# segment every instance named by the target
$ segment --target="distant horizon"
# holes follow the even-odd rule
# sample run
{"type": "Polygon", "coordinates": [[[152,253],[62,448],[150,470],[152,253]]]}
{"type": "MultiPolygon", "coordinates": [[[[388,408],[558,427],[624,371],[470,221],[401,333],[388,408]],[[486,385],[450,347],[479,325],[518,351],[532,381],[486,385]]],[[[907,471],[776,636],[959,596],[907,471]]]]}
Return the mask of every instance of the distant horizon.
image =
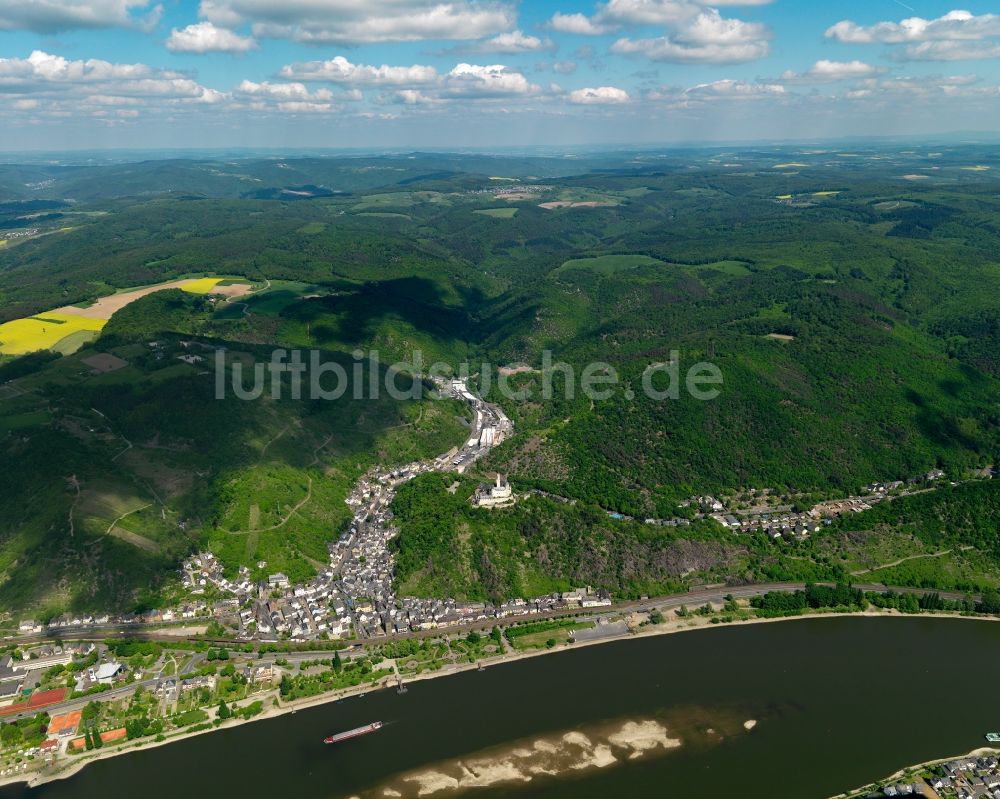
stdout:
{"type": "Polygon", "coordinates": [[[877,136],[849,135],[834,137],[811,137],[780,139],[753,139],[701,142],[682,140],[659,143],[627,142],[599,142],[584,144],[512,144],[488,146],[462,145],[387,146],[251,145],[125,147],[121,146],[46,148],[0,149],[0,159],[30,156],[34,159],[47,157],[92,155],[98,157],[130,156],[128,161],[140,156],[163,156],[166,161],[174,154],[179,158],[233,154],[238,157],[269,156],[279,157],[324,156],[366,157],[429,155],[482,155],[500,157],[551,157],[585,155],[589,156],[631,152],[712,151],[736,148],[768,148],[783,149],[808,146],[842,146],[884,148],[897,144],[911,146],[1000,146],[1000,131],[956,131],[942,134],[906,134],[877,136]]]}

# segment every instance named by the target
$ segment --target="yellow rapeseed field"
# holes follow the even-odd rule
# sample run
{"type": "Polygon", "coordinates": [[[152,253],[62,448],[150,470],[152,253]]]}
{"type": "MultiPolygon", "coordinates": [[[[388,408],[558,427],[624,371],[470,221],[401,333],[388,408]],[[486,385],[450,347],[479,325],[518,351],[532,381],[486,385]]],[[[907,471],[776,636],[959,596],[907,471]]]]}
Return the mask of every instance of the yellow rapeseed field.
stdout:
{"type": "MultiPolygon", "coordinates": [[[[98,333],[114,313],[137,299],[166,288],[178,288],[193,294],[209,294],[227,277],[206,277],[177,280],[160,284],[122,291],[102,297],[87,306],[69,306],[0,324],[0,355],[20,355],[44,349],[54,349],[67,354],[75,351],[88,342],[88,333],[98,333]]],[[[235,297],[235,292],[229,290],[223,292],[235,297]]]]}
{"type": "Polygon", "coordinates": [[[38,316],[14,320],[0,325],[0,353],[8,355],[19,355],[44,349],[51,349],[61,340],[75,333],[86,331],[99,332],[104,326],[107,320],[97,319],[57,312],[49,312],[38,316]]]}
{"type": "Polygon", "coordinates": [[[198,279],[193,279],[180,285],[181,289],[190,293],[199,294],[205,294],[210,292],[224,278],[200,278],[198,279]]]}

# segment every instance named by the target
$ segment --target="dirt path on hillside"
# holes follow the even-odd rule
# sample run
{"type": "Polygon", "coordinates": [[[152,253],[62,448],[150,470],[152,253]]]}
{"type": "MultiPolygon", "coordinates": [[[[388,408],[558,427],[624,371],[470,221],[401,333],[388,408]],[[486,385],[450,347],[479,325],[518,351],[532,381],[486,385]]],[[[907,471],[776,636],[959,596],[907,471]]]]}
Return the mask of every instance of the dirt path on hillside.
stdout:
{"type": "MultiPolygon", "coordinates": [[[[929,553],[917,554],[900,558],[894,561],[866,569],[857,570],[850,572],[851,576],[860,576],[871,572],[894,567],[909,561],[921,559],[939,558],[952,553],[953,549],[949,548],[935,553],[929,553]]],[[[972,546],[964,546],[959,548],[960,551],[965,551],[972,546]]]]}
{"type": "MultiPolygon", "coordinates": [[[[102,297],[97,300],[89,307],[65,306],[55,309],[49,313],[61,313],[90,318],[108,320],[117,311],[140,298],[159,291],[174,288],[179,288],[197,282],[197,278],[177,280],[102,297]]],[[[230,298],[242,296],[250,292],[253,287],[247,283],[225,285],[217,285],[210,290],[209,294],[220,294],[230,298]]]]}

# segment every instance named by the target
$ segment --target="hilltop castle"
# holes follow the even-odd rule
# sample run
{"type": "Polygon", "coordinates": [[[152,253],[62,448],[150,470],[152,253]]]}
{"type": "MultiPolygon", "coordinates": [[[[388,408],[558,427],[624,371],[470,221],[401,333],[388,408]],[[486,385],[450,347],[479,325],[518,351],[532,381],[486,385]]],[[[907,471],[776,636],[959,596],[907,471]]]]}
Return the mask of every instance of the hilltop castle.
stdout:
{"type": "Polygon", "coordinates": [[[484,484],[479,486],[474,494],[473,501],[477,507],[499,507],[513,504],[514,498],[512,491],[506,477],[497,473],[495,483],[491,485],[484,484]]]}

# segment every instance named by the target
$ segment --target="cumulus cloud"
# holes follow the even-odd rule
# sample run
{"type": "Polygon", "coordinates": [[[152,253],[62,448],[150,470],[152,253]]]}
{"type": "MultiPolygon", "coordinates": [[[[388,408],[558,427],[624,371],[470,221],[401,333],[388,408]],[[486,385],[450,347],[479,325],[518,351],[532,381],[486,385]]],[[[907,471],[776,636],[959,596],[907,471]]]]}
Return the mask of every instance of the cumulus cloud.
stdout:
{"type": "Polygon", "coordinates": [[[865,26],[846,20],[837,23],[826,30],[826,36],[841,42],[856,44],[886,44],[895,46],[890,54],[896,61],[950,61],[992,59],[1000,56],[1000,15],[988,13],[977,16],[966,10],[954,10],[940,17],[930,20],[919,17],[912,17],[896,22],[887,21],[865,26]]]}
{"type": "Polygon", "coordinates": [[[0,91],[28,91],[35,88],[58,88],[78,85],[115,82],[123,84],[155,80],[167,82],[182,81],[196,85],[176,72],[155,69],[143,64],[117,64],[98,59],[80,60],[69,60],[63,57],[36,50],[27,58],[0,58],[0,91]]]}
{"type": "Polygon", "coordinates": [[[256,97],[264,97],[282,100],[315,100],[328,101],[333,98],[333,94],[327,89],[318,89],[311,93],[304,84],[295,82],[285,83],[271,83],[267,81],[259,83],[244,79],[237,88],[236,93],[256,97]]]}
{"type": "Polygon", "coordinates": [[[26,30],[47,34],[76,29],[120,27],[135,27],[148,30],[156,25],[162,13],[162,6],[149,7],[150,0],[1,0],[0,5],[0,30],[26,30]]]}
{"type": "Polygon", "coordinates": [[[285,113],[329,113],[336,110],[331,91],[323,88],[311,91],[301,83],[295,82],[283,83],[257,82],[243,80],[233,93],[236,102],[245,101],[252,110],[275,110],[285,113]]]}
{"type": "Polygon", "coordinates": [[[401,66],[393,66],[385,65],[377,66],[354,64],[342,56],[337,56],[332,59],[323,61],[314,61],[283,66],[279,73],[281,78],[290,80],[315,81],[361,85],[411,85],[431,83],[438,81],[438,74],[435,68],[421,65],[401,66]]]}
{"type": "Polygon", "coordinates": [[[601,25],[672,25],[686,21],[698,15],[701,10],[697,4],[688,0],[610,0],[599,8],[595,18],[601,25]]]}
{"type": "Polygon", "coordinates": [[[654,38],[637,39],[621,38],[611,46],[611,51],[618,54],[641,54],[653,60],[686,63],[698,62],[715,63],[739,63],[760,59],[768,54],[770,33],[766,25],[735,19],[723,18],[717,10],[711,9],[702,12],[676,29],[675,34],[654,38]]]}
{"type": "Polygon", "coordinates": [[[581,13],[564,14],[560,12],[556,12],[547,24],[551,29],[559,32],[577,35],[600,35],[612,31],[614,27],[599,23],[581,13]]]}
{"type": "Polygon", "coordinates": [[[244,21],[252,22],[255,36],[288,39],[313,44],[417,41],[430,39],[473,40],[510,30],[515,26],[516,12],[514,6],[505,0],[350,0],[283,0],[279,3],[268,0],[203,0],[200,13],[205,19],[229,27],[244,21]]]}
{"type": "Polygon", "coordinates": [[[911,17],[898,22],[880,22],[870,26],[863,26],[847,20],[836,23],[826,31],[826,36],[842,42],[860,44],[883,43],[894,44],[925,41],[960,40],[978,40],[990,37],[1000,36],[1000,15],[992,14],[975,15],[965,10],[955,10],[931,21],[918,17],[911,17]]]}
{"type": "Polygon", "coordinates": [[[407,105],[415,106],[420,105],[433,105],[440,104],[442,101],[438,98],[427,95],[418,90],[412,89],[404,89],[396,92],[393,99],[397,102],[407,105]]]}
{"type": "Polygon", "coordinates": [[[884,108],[898,106],[902,100],[909,107],[913,102],[939,103],[949,100],[974,101],[981,99],[991,103],[1000,96],[1000,87],[993,85],[979,85],[980,79],[975,75],[929,75],[916,78],[902,76],[883,80],[869,79],[860,82],[843,96],[848,101],[866,101],[884,108]]]}
{"type": "Polygon", "coordinates": [[[174,52],[201,54],[212,52],[246,52],[257,47],[256,41],[251,37],[242,36],[226,28],[216,27],[212,22],[204,21],[181,29],[174,28],[166,42],[167,49],[174,52]]]}
{"type": "Polygon", "coordinates": [[[0,58],[0,94],[12,96],[14,109],[20,112],[53,116],[88,116],[98,118],[130,118],[138,115],[138,109],[150,114],[222,104],[227,98],[226,94],[201,85],[186,75],[141,64],[119,64],[97,59],[71,60],[41,51],[35,51],[27,58],[0,58]],[[129,111],[120,114],[116,109],[129,111]]]}
{"type": "Polygon", "coordinates": [[[554,43],[550,40],[524,34],[521,30],[516,30],[506,33],[502,33],[490,39],[464,48],[468,52],[507,54],[515,54],[554,49],[554,43]]]}
{"type": "Polygon", "coordinates": [[[807,75],[817,78],[835,80],[850,78],[867,77],[876,73],[879,69],[858,59],[847,62],[842,62],[823,59],[818,61],[808,70],[807,75]]]}
{"type": "Polygon", "coordinates": [[[531,84],[523,74],[504,65],[477,65],[461,63],[451,70],[445,78],[444,87],[448,94],[455,97],[490,97],[516,95],[530,95],[539,93],[540,89],[537,85],[531,84]]]}
{"type": "Polygon", "coordinates": [[[611,105],[628,103],[630,99],[628,92],[620,88],[608,86],[578,89],[570,92],[568,98],[571,103],[583,105],[611,105]]]}
{"type": "Polygon", "coordinates": [[[687,88],[675,86],[661,86],[648,91],[643,95],[647,101],[659,103],[676,110],[705,108],[708,104],[722,105],[752,101],[774,101],[783,103],[801,98],[801,96],[787,91],[784,85],[768,82],[753,82],[730,79],[725,79],[695,85],[687,88]]]}
{"type": "Polygon", "coordinates": [[[303,82],[326,82],[355,87],[360,86],[396,87],[395,91],[382,94],[378,102],[402,103],[409,105],[423,105],[438,104],[454,100],[471,100],[538,95],[542,88],[530,82],[520,71],[502,64],[479,65],[461,62],[447,73],[441,74],[434,67],[421,65],[401,66],[353,64],[341,55],[329,60],[286,65],[277,74],[283,80],[303,82]]]}
{"type": "Polygon", "coordinates": [[[541,65],[542,67],[551,66],[552,71],[560,75],[571,75],[576,71],[577,65],[576,61],[567,60],[561,61],[557,61],[552,64],[541,65]]]}
{"type": "Polygon", "coordinates": [[[878,74],[884,70],[860,60],[854,60],[845,62],[822,59],[816,62],[804,74],[789,70],[782,74],[781,80],[789,82],[823,83],[851,79],[867,78],[878,74]]]}
{"type": "Polygon", "coordinates": [[[991,59],[1000,58],[1000,42],[952,40],[950,41],[930,41],[907,45],[893,52],[893,57],[899,61],[946,61],[991,59]]]}
{"type": "Polygon", "coordinates": [[[721,6],[740,6],[745,7],[767,5],[773,0],[609,0],[598,4],[595,12],[591,17],[581,13],[565,14],[557,11],[547,24],[553,29],[562,32],[583,35],[600,35],[614,31],[623,27],[647,25],[674,26],[689,22],[705,12],[721,6]]]}
{"type": "Polygon", "coordinates": [[[685,94],[689,97],[703,99],[759,99],[786,95],[786,88],[779,84],[745,82],[738,80],[726,79],[697,85],[686,90],[685,94]]]}

